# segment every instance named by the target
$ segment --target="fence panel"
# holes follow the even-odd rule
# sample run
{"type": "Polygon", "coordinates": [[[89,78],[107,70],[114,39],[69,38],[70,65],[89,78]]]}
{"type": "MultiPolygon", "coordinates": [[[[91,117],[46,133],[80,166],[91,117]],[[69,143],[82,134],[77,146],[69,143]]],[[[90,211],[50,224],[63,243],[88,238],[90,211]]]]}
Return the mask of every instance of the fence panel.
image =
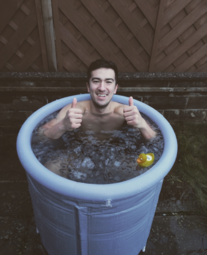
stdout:
{"type": "Polygon", "coordinates": [[[4,72],[11,71],[47,71],[47,65],[46,52],[44,44],[44,38],[43,27],[41,21],[42,18],[40,2],[39,0],[31,0],[19,1],[9,0],[2,3],[0,10],[0,15],[1,19],[0,26],[0,53],[1,57],[0,64],[0,70],[4,72]]]}
{"type": "Polygon", "coordinates": [[[192,0],[194,1],[186,0],[180,1],[169,1],[171,5],[166,5],[163,15],[162,28],[161,26],[160,35],[156,56],[154,71],[175,72],[183,72],[206,71],[207,49],[207,0],[199,1],[192,0]]]}
{"type": "MultiPolygon", "coordinates": [[[[71,72],[85,72],[89,64],[98,58],[105,58],[116,63],[120,72],[199,72],[206,71],[207,65],[207,0],[93,0],[46,0],[52,2],[53,15],[52,17],[56,36],[51,37],[55,41],[55,59],[58,71],[71,72]]],[[[50,71],[50,54],[54,53],[49,50],[45,42],[45,29],[43,19],[41,0],[9,0],[0,2],[0,52],[1,56],[0,71],[4,72],[11,71],[50,71]]]]}
{"type": "Polygon", "coordinates": [[[92,0],[88,1],[84,0],[72,0],[68,1],[62,0],[53,0],[53,7],[59,9],[54,11],[55,15],[55,24],[57,24],[56,30],[58,30],[60,35],[57,42],[58,47],[57,52],[62,52],[59,58],[61,65],[60,70],[71,71],[85,71],[90,62],[98,58],[105,58],[114,61],[117,65],[120,71],[125,72],[148,71],[149,65],[154,33],[154,29],[150,23],[156,20],[158,1],[154,1],[154,6],[148,2],[146,4],[141,4],[141,9],[138,5],[140,1],[116,0],[103,1],[101,0],[92,0]],[[141,10],[145,9],[146,14],[149,7],[154,19],[149,22],[147,18],[141,10]]]}

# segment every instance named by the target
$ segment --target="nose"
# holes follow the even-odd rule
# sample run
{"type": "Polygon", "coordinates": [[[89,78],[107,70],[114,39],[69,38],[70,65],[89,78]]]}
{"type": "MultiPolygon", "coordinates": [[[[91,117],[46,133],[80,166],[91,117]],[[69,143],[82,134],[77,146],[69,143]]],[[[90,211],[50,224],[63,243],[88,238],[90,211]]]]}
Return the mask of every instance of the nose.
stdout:
{"type": "Polygon", "coordinates": [[[105,85],[104,81],[101,81],[100,83],[99,90],[104,91],[105,89],[105,85]]]}

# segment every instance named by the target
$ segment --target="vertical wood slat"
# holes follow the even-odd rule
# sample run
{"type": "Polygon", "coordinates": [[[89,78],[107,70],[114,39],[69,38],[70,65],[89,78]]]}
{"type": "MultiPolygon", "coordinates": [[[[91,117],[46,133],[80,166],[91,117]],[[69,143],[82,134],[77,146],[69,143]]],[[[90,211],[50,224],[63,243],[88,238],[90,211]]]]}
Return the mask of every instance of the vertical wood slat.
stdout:
{"type": "Polygon", "coordinates": [[[44,31],[42,15],[42,12],[40,0],[35,0],[36,9],[37,17],[38,26],[40,41],[41,48],[42,58],[43,63],[44,71],[48,71],[48,65],[47,56],[46,47],[44,31]]]}
{"type": "Polygon", "coordinates": [[[150,62],[149,68],[149,72],[152,72],[154,68],[156,55],[157,55],[158,42],[161,28],[162,22],[164,11],[165,0],[160,0],[159,11],[158,9],[157,20],[155,30],[153,45],[152,50],[150,62]]]}
{"type": "Polygon", "coordinates": [[[54,21],[55,36],[56,42],[56,48],[57,64],[57,68],[59,71],[63,71],[62,61],[63,55],[62,57],[61,46],[60,32],[59,15],[58,4],[58,0],[52,0],[53,17],[54,21]]]}
{"type": "Polygon", "coordinates": [[[52,5],[51,0],[43,0],[45,1],[41,1],[42,7],[43,19],[45,35],[46,46],[48,62],[49,71],[57,71],[57,62],[56,55],[55,42],[54,29],[53,20],[52,5]]]}

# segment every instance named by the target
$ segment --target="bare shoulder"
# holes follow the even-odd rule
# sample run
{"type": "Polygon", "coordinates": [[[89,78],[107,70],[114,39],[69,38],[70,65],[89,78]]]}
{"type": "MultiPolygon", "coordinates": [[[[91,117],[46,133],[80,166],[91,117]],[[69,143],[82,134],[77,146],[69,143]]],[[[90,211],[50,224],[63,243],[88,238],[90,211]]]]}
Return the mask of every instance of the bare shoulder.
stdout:
{"type": "Polygon", "coordinates": [[[123,109],[125,106],[125,105],[120,103],[114,102],[113,101],[114,113],[121,115],[123,115],[123,109]]]}

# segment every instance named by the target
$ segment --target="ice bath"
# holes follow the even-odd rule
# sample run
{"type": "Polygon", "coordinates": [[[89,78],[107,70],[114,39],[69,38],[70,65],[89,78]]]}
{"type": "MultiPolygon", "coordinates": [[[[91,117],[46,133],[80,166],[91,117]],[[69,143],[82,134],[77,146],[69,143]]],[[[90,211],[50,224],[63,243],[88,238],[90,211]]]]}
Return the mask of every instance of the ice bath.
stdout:
{"type": "MultiPolygon", "coordinates": [[[[134,100],[134,105],[157,124],[162,133],[164,141],[164,149],[161,157],[157,163],[148,171],[139,176],[129,180],[112,184],[94,184],[82,183],[69,180],[56,175],[49,171],[38,161],[33,152],[31,146],[31,139],[32,133],[38,123],[44,118],[53,112],[58,110],[67,104],[72,102],[73,97],[69,97],[58,100],[43,107],[30,116],[20,130],[17,141],[17,149],[19,158],[27,173],[29,188],[33,205],[36,225],[39,232],[44,246],[50,255],[63,254],[90,254],[137,255],[146,246],[160,191],[162,185],[163,179],[170,170],[175,160],[177,152],[177,143],[175,135],[170,125],[162,115],[150,107],[138,101],[134,100]]],[[[128,98],[121,96],[114,96],[112,100],[124,104],[128,104],[128,98]]],[[[89,94],[76,96],[78,101],[91,99],[89,94]]]]}
{"type": "Polygon", "coordinates": [[[90,130],[84,131],[79,128],[69,132],[67,132],[60,138],[56,140],[50,139],[46,137],[40,137],[38,130],[42,126],[57,115],[57,112],[44,119],[34,130],[32,138],[32,148],[35,155],[40,162],[47,168],[53,172],[65,178],[76,181],[85,183],[106,184],[124,181],[135,177],[147,171],[151,166],[145,167],[137,163],[138,154],[144,153],[153,153],[155,159],[153,163],[154,165],[159,159],[163,150],[163,138],[159,129],[150,119],[145,116],[142,116],[156,132],[157,134],[155,138],[149,140],[144,138],[140,132],[135,128],[125,124],[118,130],[102,131],[97,132],[90,130]]]}

